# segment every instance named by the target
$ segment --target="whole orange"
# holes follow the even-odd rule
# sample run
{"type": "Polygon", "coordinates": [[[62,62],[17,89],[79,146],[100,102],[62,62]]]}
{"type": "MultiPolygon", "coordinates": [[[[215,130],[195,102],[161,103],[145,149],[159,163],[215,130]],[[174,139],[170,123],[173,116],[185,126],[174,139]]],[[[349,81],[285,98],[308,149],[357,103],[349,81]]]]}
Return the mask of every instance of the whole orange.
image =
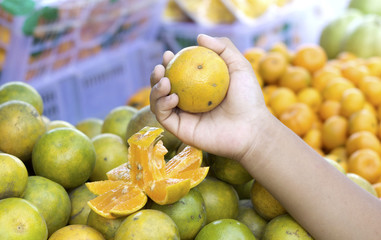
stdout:
{"type": "Polygon", "coordinates": [[[347,132],[348,124],[347,119],[341,116],[332,116],[325,121],[323,125],[322,134],[323,148],[328,151],[333,149],[344,145],[347,139],[347,132]]]}
{"type": "Polygon", "coordinates": [[[261,75],[263,79],[266,84],[272,84],[277,83],[281,76],[286,72],[288,64],[287,60],[284,56],[284,55],[278,52],[268,52],[266,55],[261,58],[259,63],[258,70],[259,74],[261,75]]]}
{"type": "Polygon", "coordinates": [[[303,103],[295,103],[289,107],[281,114],[279,118],[282,123],[284,124],[299,136],[303,136],[309,130],[310,130],[315,119],[314,118],[314,114],[310,107],[307,105],[303,103]]]}
{"type": "Polygon", "coordinates": [[[28,174],[27,169],[23,162],[18,158],[12,155],[4,153],[0,153],[0,174],[1,178],[0,191],[0,199],[12,197],[20,197],[25,190],[27,184],[28,178],[28,174]]]}
{"type": "Polygon", "coordinates": [[[327,61],[327,56],[323,48],[318,45],[303,45],[296,50],[292,63],[296,66],[300,66],[305,68],[311,72],[314,72],[320,69],[324,66],[327,61]]]}
{"type": "Polygon", "coordinates": [[[350,155],[348,162],[348,172],[357,174],[369,181],[372,184],[376,182],[377,180],[381,175],[381,161],[380,157],[378,153],[371,149],[360,149],[350,155]]]}
{"type": "Polygon", "coordinates": [[[175,93],[178,95],[179,99],[178,107],[185,111],[194,113],[207,112],[218,106],[224,99],[228,89],[230,80],[229,72],[226,64],[222,58],[215,52],[207,48],[199,46],[190,46],[192,47],[187,47],[178,52],[166,67],[165,76],[168,77],[171,83],[171,93],[175,93]]]}

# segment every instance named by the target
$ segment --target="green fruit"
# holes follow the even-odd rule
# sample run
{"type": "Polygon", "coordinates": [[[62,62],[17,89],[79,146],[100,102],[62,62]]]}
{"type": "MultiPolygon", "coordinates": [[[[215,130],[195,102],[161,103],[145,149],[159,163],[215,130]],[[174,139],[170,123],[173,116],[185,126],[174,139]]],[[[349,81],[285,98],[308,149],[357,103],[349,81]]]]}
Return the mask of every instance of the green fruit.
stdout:
{"type": "Polygon", "coordinates": [[[256,238],[250,230],[246,225],[234,219],[220,219],[222,220],[217,220],[210,223],[201,229],[201,230],[196,236],[195,240],[233,240],[231,239],[240,240],[255,240],[256,238]]]}
{"type": "Polygon", "coordinates": [[[87,225],[93,228],[98,231],[104,236],[106,240],[110,240],[114,238],[116,232],[123,221],[124,221],[125,217],[120,218],[112,219],[105,218],[93,211],[90,211],[90,212],[87,219],[87,225]]]}
{"type": "Polygon", "coordinates": [[[194,239],[194,238],[202,227],[204,226],[206,219],[206,215],[205,204],[203,198],[201,194],[197,189],[194,188],[189,191],[189,193],[178,201],[172,204],[166,205],[161,205],[154,203],[151,205],[151,209],[159,210],[165,213],[172,218],[172,219],[179,228],[180,236],[182,240],[194,239]]]}
{"type": "Polygon", "coordinates": [[[378,197],[378,195],[376,191],[372,185],[364,178],[354,173],[347,173],[346,176],[351,180],[364,189],[368,192],[376,197],[378,197]]]}
{"type": "Polygon", "coordinates": [[[246,199],[247,200],[240,200],[239,205],[239,210],[238,215],[236,219],[246,225],[251,231],[257,239],[261,239],[265,228],[267,223],[267,221],[260,216],[253,208],[250,200],[246,199]]]}
{"type": "Polygon", "coordinates": [[[348,7],[350,8],[359,10],[365,14],[376,14],[381,15],[381,2],[378,0],[351,0],[348,7]]]}
{"type": "Polygon", "coordinates": [[[91,210],[87,203],[87,202],[91,200],[97,196],[89,191],[85,184],[83,184],[78,187],[74,189],[69,192],[69,196],[71,203],[71,212],[69,222],[70,225],[80,224],[85,225],[87,222],[88,216],[91,210]]]}
{"type": "Polygon", "coordinates": [[[313,239],[303,227],[298,223],[288,214],[284,214],[276,217],[271,220],[266,226],[264,230],[263,236],[261,240],[311,240],[313,239]]]}

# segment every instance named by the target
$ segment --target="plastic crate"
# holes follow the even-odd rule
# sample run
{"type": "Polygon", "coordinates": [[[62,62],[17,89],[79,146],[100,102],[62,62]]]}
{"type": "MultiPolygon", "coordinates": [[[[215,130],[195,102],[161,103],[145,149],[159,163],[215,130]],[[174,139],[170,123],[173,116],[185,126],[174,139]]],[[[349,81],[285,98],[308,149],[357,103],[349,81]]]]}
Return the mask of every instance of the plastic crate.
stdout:
{"type": "Polygon", "coordinates": [[[23,16],[12,16],[0,8],[0,32],[6,32],[9,40],[7,44],[0,37],[0,66],[1,72],[0,83],[17,80],[30,82],[39,81],[46,76],[66,72],[93,57],[128,46],[141,39],[152,39],[156,36],[159,26],[160,14],[166,0],[120,0],[116,1],[104,0],[62,0],[58,1],[36,1],[35,11],[23,16]],[[24,23],[35,14],[45,9],[55,13],[55,19],[47,19],[42,14],[38,19],[38,24],[35,28],[28,31],[23,31],[24,23]]]}
{"type": "Polygon", "coordinates": [[[295,0],[291,3],[281,8],[271,8],[271,11],[258,18],[254,23],[250,25],[238,22],[233,24],[209,26],[204,26],[191,22],[179,22],[175,23],[163,22],[160,37],[172,52],[178,52],[183,48],[188,46],[197,45],[197,36],[202,33],[217,37],[228,37],[236,46],[240,51],[244,51],[249,48],[255,46],[261,47],[266,49],[270,47],[275,43],[281,41],[286,42],[290,47],[299,44],[304,39],[294,37],[295,30],[299,27],[300,21],[304,21],[298,16],[304,16],[310,13],[314,5],[310,2],[304,2],[300,0],[295,0]]]}

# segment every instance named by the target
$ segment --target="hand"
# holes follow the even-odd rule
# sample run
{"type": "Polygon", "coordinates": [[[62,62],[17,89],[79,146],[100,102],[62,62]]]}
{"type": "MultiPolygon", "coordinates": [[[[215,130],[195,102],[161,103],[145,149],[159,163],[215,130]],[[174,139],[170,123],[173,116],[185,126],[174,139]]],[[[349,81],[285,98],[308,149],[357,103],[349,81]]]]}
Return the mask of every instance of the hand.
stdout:
{"type": "Polygon", "coordinates": [[[176,94],[167,95],[170,93],[170,79],[164,77],[165,72],[165,68],[174,55],[173,53],[168,51],[163,54],[163,65],[157,65],[151,75],[151,83],[152,89],[150,97],[150,103],[151,109],[162,126],[179,138],[183,143],[197,147],[210,153],[239,160],[254,146],[258,140],[262,126],[267,123],[266,119],[271,115],[266,107],[260,87],[250,64],[228,38],[215,38],[205,35],[199,35],[197,39],[199,45],[210,49],[217,53],[226,63],[228,67],[230,76],[230,85],[225,99],[214,109],[208,112],[195,114],[183,111],[176,107],[179,100],[176,94]]]}

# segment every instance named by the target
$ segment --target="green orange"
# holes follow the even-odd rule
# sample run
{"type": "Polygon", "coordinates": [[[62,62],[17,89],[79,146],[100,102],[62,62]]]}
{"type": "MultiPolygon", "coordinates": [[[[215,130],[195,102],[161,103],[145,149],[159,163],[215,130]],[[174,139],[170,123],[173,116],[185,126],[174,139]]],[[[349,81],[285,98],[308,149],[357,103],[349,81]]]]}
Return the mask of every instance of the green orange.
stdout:
{"type": "Polygon", "coordinates": [[[27,185],[28,178],[28,174],[27,169],[22,161],[16,157],[5,153],[0,153],[0,174],[1,178],[0,191],[0,199],[12,197],[20,197],[24,191],[27,185]]]}
{"type": "Polygon", "coordinates": [[[50,236],[49,240],[67,240],[71,239],[80,240],[105,240],[105,239],[102,234],[93,228],[89,226],[85,225],[68,225],[62,228],[61,228],[54,233],[50,236]]]}
{"type": "Polygon", "coordinates": [[[70,215],[69,224],[75,225],[76,224],[84,224],[84,226],[87,222],[88,216],[91,210],[89,206],[88,207],[87,202],[91,200],[97,196],[89,191],[85,184],[83,184],[73,189],[69,192],[69,196],[71,203],[71,211],[70,215]]]}
{"type": "Polygon", "coordinates": [[[114,238],[116,232],[121,224],[125,219],[127,217],[123,217],[114,219],[110,219],[103,217],[95,212],[94,211],[90,211],[90,212],[87,219],[87,225],[93,228],[102,234],[106,240],[109,240],[114,238]]]}
{"type": "Polygon", "coordinates": [[[234,219],[220,219],[222,220],[217,220],[210,223],[201,229],[201,230],[196,236],[195,240],[229,240],[233,239],[248,240],[256,240],[256,238],[250,230],[246,225],[234,219]]]}
{"type": "Polygon", "coordinates": [[[79,122],[75,125],[75,127],[89,137],[90,139],[100,134],[102,129],[103,121],[102,119],[96,118],[87,118],[79,122]]]}

